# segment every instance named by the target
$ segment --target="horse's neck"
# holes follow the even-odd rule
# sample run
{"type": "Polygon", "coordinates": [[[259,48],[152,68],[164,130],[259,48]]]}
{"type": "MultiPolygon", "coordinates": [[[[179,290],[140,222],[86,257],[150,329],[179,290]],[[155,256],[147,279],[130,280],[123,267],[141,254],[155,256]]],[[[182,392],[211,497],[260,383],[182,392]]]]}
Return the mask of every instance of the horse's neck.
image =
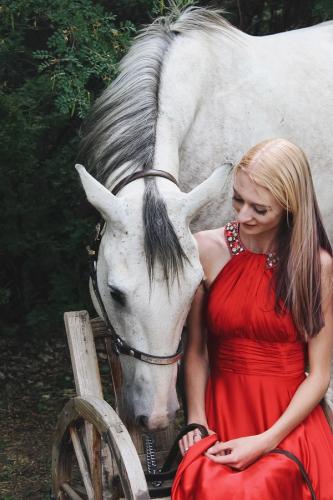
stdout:
{"type": "MultiPolygon", "coordinates": [[[[223,144],[220,125],[209,119],[209,115],[216,115],[216,108],[220,106],[222,92],[228,92],[228,88],[235,85],[230,74],[230,68],[235,60],[243,59],[247,51],[247,45],[252,37],[240,33],[238,38],[229,39],[224,35],[216,35],[209,37],[196,33],[191,36],[183,36],[173,42],[162,68],[161,83],[159,90],[159,111],[156,129],[156,138],[154,167],[167,170],[179,179],[186,190],[204,180],[214,168],[227,159],[220,154],[221,148],[216,148],[215,142],[215,136],[220,135],[220,144],[223,144]],[[197,158],[206,158],[205,162],[197,165],[197,158]],[[187,173],[183,171],[188,170],[191,186],[187,181],[187,173]]],[[[220,107],[220,116],[223,117],[223,107],[220,107]]]]}
{"type": "MultiPolygon", "coordinates": [[[[259,38],[242,35],[239,41],[216,35],[216,39],[195,34],[191,36],[180,36],[172,43],[162,67],[153,167],[170,173],[179,180],[182,190],[188,191],[207,177],[214,168],[225,161],[237,162],[245,151],[255,144],[269,137],[286,136],[304,148],[318,171],[330,171],[327,160],[333,154],[332,143],[327,122],[331,120],[331,109],[328,109],[331,66],[326,62],[333,59],[329,52],[330,45],[325,33],[331,26],[326,26],[259,38]],[[318,85],[317,74],[321,75],[322,92],[313,99],[314,90],[318,85]],[[325,144],[325,156],[321,155],[321,144],[325,144]],[[308,74],[307,85],[304,85],[304,74],[308,74]],[[316,56],[313,46],[320,47],[316,56]],[[294,73],[290,85],[290,70],[294,73]],[[316,139],[312,134],[316,130],[316,139]]],[[[198,227],[216,226],[216,207],[209,216],[198,227]]],[[[323,200],[329,184],[325,181],[320,189],[323,200]]],[[[162,188],[170,183],[162,179],[158,181],[162,188]]],[[[226,210],[222,205],[218,214],[226,210]]],[[[138,183],[143,186],[144,180],[133,182],[138,183]]]]}
{"type": "Polygon", "coordinates": [[[230,38],[219,33],[207,37],[199,33],[194,33],[190,36],[181,36],[173,42],[162,67],[161,83],[159,90],[159,111],[156,130],[155,158],[154,163],[155,168],[166,169],[180,179],[181,186],[188,190],[208,176],[212,169],[225,161],[237,162],[243,153],[255,143],[272,136],[287,136],[307,149],[308,145],[314,143],[312,130],[327,136],[325,120],[319,121],[318,115],[327,116],[327,106],[331,77],[328,61],[332,60],[331,44],[326,33],[331,27],[326,25],[263,37],[252,37],[244,34],[230,38]],[[314,99],[314,92],[318,85],[318,73],[321,77],[323,92],[314,99]],[[304,75],[307,75],[307,85],[304,85],[304,75]]]}
{"type": "MultiPolygon", "coordinates": [[[[326,124],[332,120],[332,107],[328,109],[331,72],[332,51],[327,32],[332,29],[330,25],[263,37],[242,36],[239,42],[216,35],[208,40],[202,36],[180,37],[172,44],[163,67],[159,92],[159,115],[157,126],[155,157],[155,168],[166,168],[179,178],[181,189],[187,191],[207,177],[214,168],[225,161],[237,162],[245,151],[255,144],[270,137],[285,136],[303,147],[316,171],[331,172],[328,162],[333,153],[331,138],[326,124]],[[320,74],[322,92],[318,94],[318,74],[320,74]],[[324,156],[320,144],[325,144],[326,151],[324,156]],[[303,76],[307,75],[306,86],[303,76]],[[316,138],[312,133],[316,129],[316,138]]],[[[212,206],[200,218],[195,228],[215,227],[223,221],[221,213],[231,216],[227,201],[219,206],[212,206]]],[[[331,211],[332,203],[325,203],[328,184],[315,179],[323,212],[331,211]]]]}

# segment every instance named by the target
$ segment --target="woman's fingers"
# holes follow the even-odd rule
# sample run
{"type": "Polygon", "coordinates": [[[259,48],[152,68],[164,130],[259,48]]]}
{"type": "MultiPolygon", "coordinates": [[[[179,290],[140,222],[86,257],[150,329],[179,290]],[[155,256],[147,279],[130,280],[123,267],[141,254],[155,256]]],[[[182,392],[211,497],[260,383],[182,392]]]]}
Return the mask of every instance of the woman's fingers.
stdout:
{"type": "Polygon", "coordinates": [[[232,445],[230,441],[224,442],[219,442],[220,441],[217,442],[207,450],[207,453],[217,455],[215,454],[227,455],[231,453],[232,449],[232,445]]]}
{"type": "Polygon", "coordinates": [[[201,434],[199,430],[200,429],[194,429],[193,434],[193,439],[194,443],[195,443],[201,440],[202,438],[201,434]]]}
{"type": "Polygon", "coordinates": [[[184,456],[184,455],[187,451],[189,447],[188,440],[188,436],[186,433],[179,441],[179,446],[181,454],[184,456]]]}
{"type": "Polygon", "coordinates": [[[199,430],[195,428],[195,430],[190,432],[183,436],[181,440],[179,440],[179,447],[182,455],[184,456],[190,447],[201,439],[201,434],[199,430]]]}
{"type": "Polygon", "coordinates": [[[218,454],[211,454],[207,452],[206,453],[205,455],[211,460],[216,463],[228,465],[233,466],[233,465],[235,461],[232,453],[228,455],[218,454]]]}
{"type": "Polygon", "coordinates": [[[194,444],[194,433],[193,431],[187,434],[188,449],[189,448],[194,444]]]}

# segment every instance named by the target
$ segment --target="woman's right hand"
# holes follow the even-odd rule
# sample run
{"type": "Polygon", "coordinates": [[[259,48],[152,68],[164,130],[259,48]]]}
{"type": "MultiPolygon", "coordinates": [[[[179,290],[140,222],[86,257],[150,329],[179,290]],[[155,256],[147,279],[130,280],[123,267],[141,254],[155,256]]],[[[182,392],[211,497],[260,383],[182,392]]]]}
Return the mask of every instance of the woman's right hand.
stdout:
{"type": "MultiPolygon", "coordinates": [[[[186,454],[189,449],[189,448],[202,439],[202,436],[200,431],[199,428],[194,429],[194,430],[189,432],[182,437],[178,442],[180,451],[183,457],[186,454]]],[[[214,434],[214,431],[208,429],[208,434],[210,435],[214,434]]]]}

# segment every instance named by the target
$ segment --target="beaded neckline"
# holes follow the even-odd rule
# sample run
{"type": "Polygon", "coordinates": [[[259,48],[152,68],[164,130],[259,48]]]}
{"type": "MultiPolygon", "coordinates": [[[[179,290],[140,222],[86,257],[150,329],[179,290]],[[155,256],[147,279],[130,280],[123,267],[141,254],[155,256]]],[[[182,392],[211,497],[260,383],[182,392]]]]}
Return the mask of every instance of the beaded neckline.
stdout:
{"type": "MultiPolygon", "coordinates": [[[[226,223],[225,230],[226,240],[232,255],[238,255],[246,250],[254,254],[256,253],[248,250],[243,244],[240,239],[239,232],[239,223],[234,221],[226,223]]],[[[275,252],[270,252],[266,254],[257,254],[260,255],[266,255],[266,267],[270,269],[275,268],[279,260],[275,252]]]]}

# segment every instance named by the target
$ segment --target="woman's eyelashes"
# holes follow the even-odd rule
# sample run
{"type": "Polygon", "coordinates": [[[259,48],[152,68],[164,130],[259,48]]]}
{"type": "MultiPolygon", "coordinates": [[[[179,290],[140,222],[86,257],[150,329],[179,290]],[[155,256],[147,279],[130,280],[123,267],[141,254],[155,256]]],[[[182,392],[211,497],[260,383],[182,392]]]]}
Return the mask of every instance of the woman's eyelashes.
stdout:
{"type": "MultiPolygon", "coordinates": [[[[260,208],[254,204],[252,204],[252,206],[255,212],[260,215],[264,215],[267,213],[267,209],[265,208],[260,208]]],[[[244,203],[243,199],[240,198],[235,195],[234,194],[233,198],[232,198],[235,203],[242,204],[244,203]]]]}

